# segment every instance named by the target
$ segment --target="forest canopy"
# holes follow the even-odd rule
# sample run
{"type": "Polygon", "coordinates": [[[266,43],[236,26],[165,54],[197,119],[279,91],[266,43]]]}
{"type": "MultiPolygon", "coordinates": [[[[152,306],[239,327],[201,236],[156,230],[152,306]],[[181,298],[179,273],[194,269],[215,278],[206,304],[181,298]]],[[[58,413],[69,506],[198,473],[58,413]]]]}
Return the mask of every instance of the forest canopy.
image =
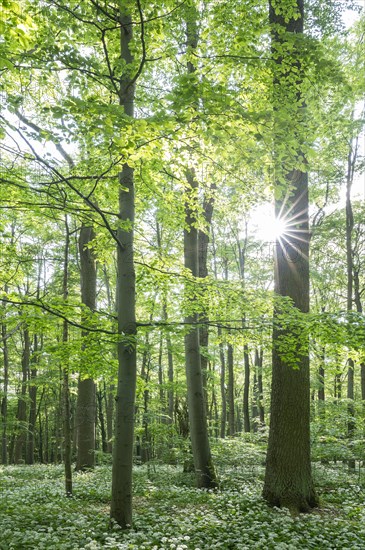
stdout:
{"type": "MultiPolygon", "coordinates": [[[[85,480],[85,494],[92,492],[85,476],[93,476],[101,498],[110,505],[111,525],[141,530],[138,502],[147,495],[152,465],[159,484],[168,475],[183,491],[184,483],[195,483],[192,499],[226,498],[224,490],[234,490],[233,466],[246,484],[248,464],[257,460],[260,505],[288,511],[288,518],[321,508],[325,484],[321,465],[328,464],[344,483],[363,469],[365,441],[365,321],[363,312],[365,255],[364,118],[365,99],[364,8],[353,0],[228,0],[146,2],[142,0],[3,0],[0,9],[0,337],[1,467],[10,475],[26,463],[38,477],[64,464],[65,499],[77,498],[85,480]],[[101,497],[100,479],[109,493],[101,497]]],[[[125,548],[171,548],[167,533],[136,546],[108,546],[125,548]]],[[[241,542],[222,542],[222,548],[260,548],[254,538],[241,542]]],[[[187,539],[178,548],[211,548],[211,542],[187,539]]]]}

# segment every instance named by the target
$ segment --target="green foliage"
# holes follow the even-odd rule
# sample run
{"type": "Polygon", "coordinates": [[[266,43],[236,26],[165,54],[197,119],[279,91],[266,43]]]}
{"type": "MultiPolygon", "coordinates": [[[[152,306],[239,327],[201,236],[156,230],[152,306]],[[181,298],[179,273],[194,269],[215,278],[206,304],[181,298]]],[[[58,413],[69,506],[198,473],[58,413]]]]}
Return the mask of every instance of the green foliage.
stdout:
{"type": "Polygon", "coordinates": [[[322,465],[318,463],[312,465],[321,500],[321,509],[316,513],[292,518],[287,510],[269,509],[260,497],[264,468],[264,447],[252,435],[249,440],[221,440],[213,449],[222,484],[218,491],[200,491],[194,488],[192,476],[181,473],[181,466],[137,466],[134,473],[134,487],[136,512],[134,529],[124,534],[115,526],[109,529],[107,507],[110,497],[111,472],[109,466],[100,466],[93,472],[74,474],[75,497],[70,499],[63,495],[62,468],[58,466],[7,467],[0,470],[2,492],[0,522],[2,534],[1,549],[31,548],[35,550],[52,546],[56,550],[76,549],[151,550],[207,550],[211,548],[293,550],[300,548],[327,549],[347,548],[362,549],[365,543],[365,532],[361,520],[365,497],[364,473],[349,475],[343,463],[322,465]]]}

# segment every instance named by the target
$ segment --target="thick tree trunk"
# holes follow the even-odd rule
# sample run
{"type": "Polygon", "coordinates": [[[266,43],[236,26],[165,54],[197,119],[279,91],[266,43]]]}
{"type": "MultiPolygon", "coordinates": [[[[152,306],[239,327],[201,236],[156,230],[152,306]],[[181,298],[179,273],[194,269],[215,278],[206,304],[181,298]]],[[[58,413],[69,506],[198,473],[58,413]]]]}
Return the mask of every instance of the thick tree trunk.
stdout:
{"type": "MultiPolygon", "coordinates": [[[[134,435],[134,421],[137,367],[136,360],[135,274],[134,263],[134,234],[133,227],[135,214],[134,193],[134,175],[132,167],[125,163],[119,176],[119,214],[120,224],[117,231],[118,244],[117,251],[118,288],[117,295],[118,329],[120,340],[118,344],[118,377],[116,403],[115,436],[113,447],[112,487],[111,516],[124,530],[132,525],[132,478],[134,435]]],[[[132,21],[129,14],[122,14],[121,19],[121,57],[128,69],[133,60],[130,45],[132,37],[132,21]]],[[[120,84],[120,104],[124,111],[124,116],[134,118],[134,84],[126,74],[120,84]]]]}
{"type": "MultiPolygon", "coordinates": [[[[88,359],[87,354],[87,341],[90,336],[87,330],[82,330],[82,349],[80,369],[80,377],[78,381],[78,394],[76,414],[77,430],[77,455],[76,470],[84,470],[93,468],[95,464],[95,430],[96,408],[96,389],[95,384],[92,378],[84,378],[87,370],[88,359]]],[[[92,225],[83,225],[80,230],[79,243],[79,247],[81,274],[81,297],[82,303],[85,308],[82,316],[84,324],[87,324],[88,319],[90,312],[94,311],[96,307],[96,267],[95,258],[92,250],[89,245],[95,237],[94,231],[92,225]]]]}
{"type": "MultiPolygon", "coordinates": [[[[185,360],[187,383],[190,432],[196,478],[198,487],[211,488],[216,486],[216,479],[211,456],[208,435],[206,412],[201,366],[201,359],[199,343],[198,314],[191,313],[185,317],[185,323],[191,327],[185,336],[185,360]]],[[[197,183],[193,173],[189,171],[187,176],[189,185],[191,190],[186,201],[186,212],[184,236],[184,260],[185,266],[191,273],[195,278],[199,275],[198,264],[198,236],[195,221],[193,204],[196,199],[195,193],[197,188],[197,183]]]]}
{"type": "MultiPolygon", "coordinates": [[[[269,504],[280,507],[287,507],[294,513],[306,511],[318,504],[312,480],[310,454],[310,389],[308,344],[302,335],[298,335],[295,320],[284,329],[280,323],[280,301],[275,305],[273,335],[271,412],[269,437],[263,495],[269,504]],[[287,349],[283,354],[282,348],[283,343],[287,349]],[[286,358],[294,356],[294,361],[286,358]]],[[[294,307],[303,313],[309,312],[309,259],[308,198],[308,175],[295,168],[288,170],[279,164],[276,168],[278,174],[282,173],[286,180],[287,189],[285,201],[276,199],[275,208],[277,216],[285,217],[286,211],[293,224],[293,229],[286,231],[285,240],[277,240],[275,259],[275,291],[277,295],[291,298],[294,307]]],[[[272,54],[275,62],[274,97],[275,113],[286,107],[290,97],[295,102],[292,106],[294,111],[287,121],[288,126],[287,133],[293,133],[294,140],[299,138],[296,134],[299,128],[290,127],[295,119],[300,126],[300,64],[299,59],[300,47],[295,40],[296,35],[301,36],[303,32],[303,0],[297,0],[298,18],[285,21],[285,14],[279,15],[277,11],[277,4],[270,3],[270,22],[272,29],[272,54]],[[283,69],[281,52],[285,47],[286,35],[281,34],[278,27],[291,34],[293,41],[291,53],[293,61],[286,59],[287,67],[283,69]]],[[[283,191],[281,177],[275,182],[278,197],[283,191]]],[[[305,162],[298,149],[298,162],[305,162]]],[[[281,116],[276,124],[280,125],[281,116]]]]}
{"type": "MultiPolygon", "coordinates": [[[[190,425],[190,432],[197,486],[204,488],[211,488],[216,487],[217,483],[210,450],[202,373],[198,323],[198,314],[192,310],[184,319],[189,329],[185,336],[185,364],[187,383],[189,421],[190,425]]],[[[198,185],[193,168],[188,168],[187,173],[187,188],[185,206],[184,251],[184,264],[186,269],[190,271],[193,277],[199,277],[198,231],[196,225],[196,206],[198,185]]],[[[195,8],[191,7],[188,14],[186,29],[187,45],[190,50],[195,50],[197,46],[198,34],[195,8]]],[[[192,75],[195,71],[195,67],[190,60],[187,64],[188,73],[192,75]]]]}

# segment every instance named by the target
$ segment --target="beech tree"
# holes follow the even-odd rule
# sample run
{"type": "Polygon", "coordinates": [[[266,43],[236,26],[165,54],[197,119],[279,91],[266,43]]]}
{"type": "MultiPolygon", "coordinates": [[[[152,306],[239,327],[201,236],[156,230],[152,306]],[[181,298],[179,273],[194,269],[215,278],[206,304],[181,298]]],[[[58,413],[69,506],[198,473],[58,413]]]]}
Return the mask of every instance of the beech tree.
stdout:
{"type": "MultiPolygon", "coordinates": [[[[275,135],[276,148],[283,131],[290,133],[296,144],[295,158],[280,166],[281,156],[278,149],[274,152],[275,163],[276,191],[275,215],[286,220],[287,228],[282,239],[276,241],[275,262],[275,292],[280,297],[289,297],[294,307],[303,315],[309,312],[309,241],[308,218],[308,176],[303,155],[300,149],[300,126],[304,123],[300,53],[303,40],[304,3],[300,0],[283,13],[277,3],[270,3],[270,17],[272,48],[272,58],[275,62],[274,73],[274,133],[281,122],[280,134],[275,135]],[[294,125],[288,117],[294,117],[294,125]],[[285,178],[285,189],[281,176],[285,178]]],[[[298,342],[298,336],[293,333],[295,320],[290,321],[284,328],[281,323],[280,302],[278,299],[274,312],[272,380],[269,439],[263,496],[271,505],[288,507],[293,512],[307,511],[318,504],[314,489],[311,472],[310,443],[310,391],[308,343],[304,335],[302,342],[298,342]],[[280,345],[283,338],[292,349],[291,354],[280,345]]]]}

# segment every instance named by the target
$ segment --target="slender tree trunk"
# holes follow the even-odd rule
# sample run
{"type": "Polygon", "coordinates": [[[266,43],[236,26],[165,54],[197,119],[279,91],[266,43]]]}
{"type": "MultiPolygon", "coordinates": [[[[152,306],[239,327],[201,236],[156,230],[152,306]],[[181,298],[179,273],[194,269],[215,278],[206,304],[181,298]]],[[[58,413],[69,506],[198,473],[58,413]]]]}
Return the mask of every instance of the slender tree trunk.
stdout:
{"type": "MultiPolygon", "coordinates": [[[[7,433],[8,411],[8,396],[9,374],[9,357],[7,339],[7,335],[6,324],[2,322],[1,327],[1,332],[3,343],[3,397],[1,403],[1,410],[2,432],[2,464],[7,466],[8,462],[8,438],[7,433]]],[[[7,292],[7,287],[4,291],[7,292]]]]}
{"type": "MultiPolygon", "coordinates": [[[[65,488],[66,496],[71,497],[73,492],[72,479],[72,469],[71,460],[72,450],[71,427],[70,395],[69,382],[69,368],[68,349],[67,349],[69,337],[68,324],[67,320],[63,320],[62,342],[65,349],[64,358],[64,362],[62,370],[63,381],[62,394],[62,400],[63,436],[64,442],[63,446],[64,450],[63,454],[65,478],[65,488]]],[[[64,253],[63,289],[63,298],[66,303],[69,292],[69,258],[70,234],[67,217],[66,215],[65,220],[66,237],[64,253]]]]}
{"type": "MultiPolygon", "coordinates": [[[[354,299],[356,307],[357,312],[362,314],[363,310],[361,298],[360,286],[359,277],[359,273],[358,269],[354,269],[353,274],[354,299]]],[[[365,361],[360,364],[361,388],[361,398],[363,402],[363,412],[365,413],[365,361]]],[[[364,429],[365,432],[365,414],[362,416],[364,417],[363,423],[364,429]]]]}
{"type": "Polygon", "coordinates": [[[250,431],[249,403],[250,378],[250,366],[248,348],[247,343],[244,346],[244,386],[243,405],[244,427],[244,431],[249,434],[250,431]]]}
{"type": "Polygon", "coordinates": [[[150,355],[149,344],[149,337],[147,333],[142,359],[141,372],[141,378],[144,382],[143,399],[143,403],[142,426],[143,429],[141,445],[141,459],[143,463],[148,462],[151,457],[151,439],[149,431],[149,391],[148,387],[149,377],[150,355]]]}
{"type": "MultiPolygon", "coordinates": [[[[87,355],[88,339],[91,337],[87,330],[82,330],[82,347],[80,371],[80,377],[78,381],[78,394],[76,414],[77,430],[77,455],[76,470],[84,470],[93,468],[95,464],[95,430],[96,408],[96,389],[94,380],[91,378],[84,378],[89,360],[87,355]]],[[[79,242],[79,248],[81,272],[81,297],[82,303],[85,308],[82,316],[84,324],[87,324],[90,313],[94,311],[96,307],[96,267],[95,258],[92,250],[90,244],[96,236],[92,226],[83,224],[80,231],[79,242]]]]}
{"type": "Polygon", "coordinates": [[[255,368],[253,380],[253,392],[252,413],[252,424],[253,432],[257,433],[258,429],[258,400],[259,402],[258,393],[257,371],[257,369],[255,368]]]}
{"type": "MultiPolygon", "coordinates": [[[[135,275],[134,262],[134,234],[133,227],[135,214],[134,195],[134,176],[132,167],[125,163],[119,175],[119,214],[120,224],[117,231],[118,244],[117,251],[118,289],[117,296],[118,330],[120,337],[118,345],[118,375],[115,426],[115,438],[113,448],[112,487],[111,516],[124,530],[132,525],[132,478],[134,435],[134,420],[137,370],[136,359],[135,275]]],[[[128,69],[133,61],[130,45],[132,37],[132,23],[131,16],[127,13],[123,13],[120,18],[121,24],[121,57],[128,69]]],[[[124,111],[124,116],[134,118],[134,95],[135,85],[126,72],[120,83],[120,105],[124,111]]]]}
{"type": "Polygon", "coordinates": [[[28,328],[26,327],[23,333],[23,351],[21,365],[22,363],[22,382],[20,396],[18,400],[18,405],[16,418],[17,420],[17,433],[15,441],[14,454],[14,460],[15,464],[19,464],[23,459],[23,452],[26,441],[26,420],[27,410],[26,403],[27,383],[29,370],[30,356],[30,340],[28,328]]]}
{"type": "Polygon", "coordinates": [[[234,379],[234,364],[233,345],[230,343],[228,343],[227,350],[227,360],[228,382],[227,392],[228,396],[228,422],[229,436],[233,437],[235,434],[235,402],[234,379]]]}
{"type": "MultiPolygon", "coordinates": [[[[353,182],[354,171],[354,167],[357,156],[357,147],[353,151],[353,141],[351,143],[348,154],[346,185],[346,247],[347,269],[347,311],[351,312],[353,308],[353,278],[354,270],[352,244],[352,236],[354,224],[351,196],[351,190],[353,182]]],[[[349,440],[353,439],[355,432],[355,418],[354,395],[354,362],[350,357],[348,361],[347,382],[348,416],[347,431],[349,440]]],[[[351,458],[348,462],[349,469],[352,470],[355,468],[355,460],[351,458]]]]}
{"type": "Polygon", "coordinates": [[[324,402],[325,400],[325,387],[324,382],[325,376],[325,372],[323,364],[321,364],[318,370],[319,385],[318,392],[318,400],[324,402]]]}
{"type": "Polygon", "coordinates": [[[259,353],[258,372],[258,394],[259,402],[258,400],[259,415],[261,426],[265,426],[265,418],[264,403],[263,398],[264,400],[263,383],[263,350],[261,349],[259,353]]]}
{"type": "Polygon", "coordinates": [[[166,339],[167,352],[168,364],[168,411],[169,423],[171,424],[173,423],[174,403],[174,370],[172,348],[171,339],[168,333],[166,339]]]}
{"type": "Polygon", "coordinates": [[[342,377],[341,372],[337,372],[335,375],[334,383],[335,389],[335,396],[337,401],[339,401],[342,397],[342,377]]]}
{"type": "Polygon", "coordinates": [[[226,370],[224,349],[222,339],[222,331],[221,327],[218,327],[219,348],[220,362],[220,379],[221,401],[221,410],[220,433],[220,437],[225,439],[226,433],[227,408],[227,404],[226,387],[225,380],[226,376],[225,371],[226,370]]]}
{"type": "MultiPolygon", "coordinates": [[[[280,301],[275,305],[273,335],[271,412],[269,437],[263,495],[269,504],[280,507],[287,507],[294,513],[306,511],[318,504],[312,480],[310,454],[310,393],[308,344],[302,335],[300,345],[292,343],[298,339],[295,323],[284,330],[280,325],[280,301]],[[282,339],[295,357],[294,363],[286,358],[281,349],[282,339]]],[[[295,308],[304,313],[309,312],[309,259],[308,198],[308,175],[295,168],[289,170],[277,162],[275,169],[278,178],[275,183],[278,198],[282,192],[281,172],[285,178],[287,186],[286,200],[276,198],[275,205],[276,216],[285,216],[287,211],[296,229],[287,232],[284,240],[276,242],[274,282],[276,295],[291,297],[295,308]]],[[[278,113],[282,108],[287,109],[289,100],[293,101],[293,112],[286,120],[287,127],[285,132],[300,142],[300,136],[296,135],[301,123],[300,64],[299,58],[302,44],[304,7],[302,0],[297,0],[296,5],[299,17],[285,20],[285,14],[280,14],[276,3],[270,1],[270,19],[275,77],[274,82],[274,104],[277,120],[276,129],[283,134],[282,120],[278,113]],[[288,34],[291,38],[291,60],[286,58],[287,67],[283,69],[281,52],[285,47],[288,34]],[[281,35],[279,28],[286,32],[281,35]]],[[[306,162],[298,149],[298,162],[306,162]]],[[[281,146],[277,138],[276,147],[281,146]]]]}
{"type": "MultiPolygon", "coordinates": [[[[347,398],[349,402],[347,411],[348,415],[347,430],[348,436],[351,441],[354,438],[356,426],[355,421],[354,393],[354,361],[350,358],[348,359],[347,382],[347,398]]],[[[348,459],[348,465],[350,470],[355,470],[355,459],[348,459]]]]}
{"type": "MultiPolygon", "coordinates": [[[[113,383],[109,383],[107,389],[104,383],[104,389],[106,397],[106,409],[107,431],[107,452],[112,454],[113,446],[113,441],[114,415],[115,391],[115,386],[113,383]]],[[[116,311],[116,305],[112,298],[112,294],[110,286],[110,283],[107,271],[105,264],[103,268],[104,278],[107,293],[108,305],[110,312],[116,311]]],[[[117,358],[117,348],[113,352],[113,357],[117,358]]]]}
{"type": "Polygon", "coordinates": [[[254,387],[255,413],[256,419],[257,417],[256,423],[257,425],[255,430],[256,432],[259,425],[264,425],[264,418],[263,395],[262,368],[262,358],[263,356],[262,351],[255,347],[255,357],[254,361],[255,365],[255,372],[254,387]]]}
{"type": "Polygon", "coordinates": [[[112,454],[113,445],[112,441],[113,437],[113,424],[114,410],[115,392],[115,388],[114,384],[110,384],[106,393],[106,409],[107,431],[107,452],[112,454]]]}
{"type": "MultiPolygon", "coordinates": [[[[203,210],[203,216],[205,224],[205,228],[204,231],[200,230],[198,232],[198,258],[199,276],[203,281],[208,275],[208,264],[207,266],[208,249],[211,223],[213,214],[216,185],[213,183],[208,190],[204,199],[203,210]]],[[[201,356],[201,365],[203,381],[204,395],[207,404],[207,383],[208,357],[209,332],[208,328],[209,318],[209,311],[207,311],[199,316],[200,325],[199,332],[199,336],[201,356]]],[[[207,291],[205,288],[204,290],[205,294],[207,291]]]]}
{"type": "Polygon", "coordinates": [[[31,359],[31,366],[29,384],[29,400],[30,404],[29,411],[29,424],[27,442],[26,459],[26,463],[30,465],[34,464],[34,446],[36,422],[37,400],[37,388],[36,381],[37,377],[38,347],[38,337],[35,333],[33,340],[33,356],[31,359]]]}
{"type": "Polygon", "coordinates": [[[42,465],[44,463],[44,459],[43,442],[43,427],[42,416],[43,415],[39,414],[38,419],[38,426],[39,440],[39,444],[38,453],[39,461],[42,465]]]}
{"type": "Polygon", "coordinates": [[[98,417],[100,426],[102,445],[102,451],[103,453],[107,453],[107,439],[105,422],[104,409],[103,404],[105,400],[105,398],[104,400],[105,394],[103,396],[103,392],[104,391],[100,390],[95,394],[97,395],[98,409],[98,417]]]}

